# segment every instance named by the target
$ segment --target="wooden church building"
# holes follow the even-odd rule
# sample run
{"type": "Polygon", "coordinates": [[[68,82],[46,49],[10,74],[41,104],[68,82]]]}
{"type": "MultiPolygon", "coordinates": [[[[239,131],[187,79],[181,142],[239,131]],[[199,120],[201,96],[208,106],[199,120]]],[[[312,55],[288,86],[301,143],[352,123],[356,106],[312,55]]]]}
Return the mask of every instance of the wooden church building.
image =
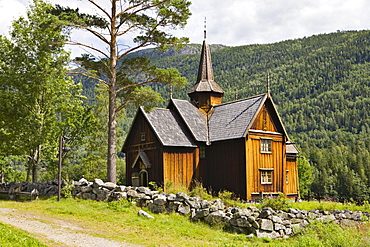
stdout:
{"type": "Polygon", "coordinates": [[[298,176],[296,157],[299,152],[290,141],[286,131],[269,92],[260,95],[225,103],[221,103],[224,92],[215,81],[213,72],[209,47],[204,40],[201,55],[197,80],[188,93],[190,100],[171,99],[166,109],[162,108],[156,108],[150,113],[145,112],[143,108],[139,108],[126,139],[122,150],[126,155],[126,177],[127,185],[140,186],[147,186],[151,180],[162,186],[170,181],[174,184],[190,188],[194,181],[200,181],[205,188],[210,188],[215,192],[225,190],[233,192],[242,199],[251,200],[258,198],[262,195],[276,196],[280,192],[290,198],[299,197],[298,176]]]}

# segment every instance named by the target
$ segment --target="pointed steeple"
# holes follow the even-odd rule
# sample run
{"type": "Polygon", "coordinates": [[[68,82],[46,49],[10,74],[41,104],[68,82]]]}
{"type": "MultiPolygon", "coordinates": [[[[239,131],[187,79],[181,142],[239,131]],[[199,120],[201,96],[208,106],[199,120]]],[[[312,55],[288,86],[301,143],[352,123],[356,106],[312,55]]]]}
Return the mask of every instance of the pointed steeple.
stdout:
{"type": "MultiPolygon", "coordinates": [[[[192,102],[196,103],[198,107],[208,112],[215,105],[222,103],[222,99],[224,92],[220,86],[214,81],[214,77],[211,59],[210,49],[204,38],[202,49],[198,71],[198,75],[197,80],[194,86],[189,90],[188,94],[192,102]]],[[[206,30],[205,32],[205,38],[206,36],[206,30]]]]}

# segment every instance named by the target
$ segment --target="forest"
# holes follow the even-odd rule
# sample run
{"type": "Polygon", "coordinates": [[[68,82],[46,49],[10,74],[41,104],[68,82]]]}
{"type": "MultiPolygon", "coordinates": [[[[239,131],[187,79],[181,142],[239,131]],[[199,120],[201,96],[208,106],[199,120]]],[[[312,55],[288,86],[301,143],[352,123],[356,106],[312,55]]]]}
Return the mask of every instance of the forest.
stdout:
{"type": "MultiPolygon", "coordinates": [[[[368,136],[370,129],[370,31],[339,31],[329,34],[323,34],[269,44],[257,44],[234,47],[211,43],[212,58],[215,81],[225,90],[224,103],[266,92],[268,73],[270,78],[271,93],[281,118],[291,139],[300,150],[299,168],[301,197],[308,198],[362,202],[370,199],[370,140],[368,136]]],[[[35,0],[34,12],[29,13],[29,20],[21,18],[12,24],[11,39],[0,36],[0,96],[2,100],[0,107],[0,177],[3,182],[9,181],[40,180],[52,180],[56,178],[58,159],[58,141],[60,136],[69,136],[65,144],[71,148],[70,152],[64,154],[63,175],[64,180],[77,179],[83,175],[88,179],[105,178],[107,170],[108,118],[108,83],[99,84],[91,78],[103,81],[102,77],[93,75],[106,60],[95,61],[86,56],[84,63],[98,69],[88,74],[90,78],[83,77],[79,69],[67,72],[68,56],[63,47],[68,35],[63,34],[65,21],[61,24],[52,13],[52,7],[35,0]]],[[[172,48],[164,52],[153,48],[142,49],[129,53],[118,61],[119,73],[123,74],[137,66],[145,67],[141,74],[128,74],[120,83],[129,83],[126,95],[117,93],[117,104],[124,102],[122,110],[112,122],[117,123],[117,182],[124,185],[124,155],[120,151],[140,101],[146,101],[151,108],[154,101],[162,102],[157,105],[164,108],[169,101],[170,89],[168,83],[144,83],[137,88],[135,81],[157,73],[157,78],[179,78],[179,87],[174,86],[173,98],[188,99],[187,91],[196,82],[201,44],[189,44],[179,50],[172,48]],[[188,85],[180,90],[183,81],[176,69],[187,79],[188,85]],[[139,95],[153,95],[151,101],[139,95]],[[163,101],[154,93],[161,94],[163,101]]],[[[184,6],[184,18],[189,14],[184,6]]],[[[134,19],[143,24],[141,19],[134,19]]],[[[105,27],[105,22],[99,23],[105,27]]]]}
{"type": "MultiPolygon", "coordinates": [[[[319,35],[269,44],[229,47],[221,45],[211,45],[213,67],[216,81],[225,91],[224,102],[247,97],[266,92],[266,76],[269,72],[271,93],[280,115],[290,137],[299,148],[302,159],[300,163],[308,162],[311,168],[301,167],[301,171],[306,170],[302,178],[301,192],[303,197],[311,196],[322,199],[363,201],[370,199],[370,141],[368,137],[370,130],[370,31],[338,31],[334,33],[319,35]]],[[[186,88],[174,92],[173,98],[188,99],[186,92],[195,83],[198,67],[201,44],[192,44],[179,51],[172,50],[162,53],[152,48],[136,52],[133,56],[144,56],[150,58],[155,67],[176,67],[181,74],[187,78],[189,83],[186,88]]],[[[165,107],[169,97],[169,85],[155,85],[154,88],[166,99],[160,107],[165,107]]],[[[129,111],[124,122],[129,123],[136,109],[129,111]]]]}

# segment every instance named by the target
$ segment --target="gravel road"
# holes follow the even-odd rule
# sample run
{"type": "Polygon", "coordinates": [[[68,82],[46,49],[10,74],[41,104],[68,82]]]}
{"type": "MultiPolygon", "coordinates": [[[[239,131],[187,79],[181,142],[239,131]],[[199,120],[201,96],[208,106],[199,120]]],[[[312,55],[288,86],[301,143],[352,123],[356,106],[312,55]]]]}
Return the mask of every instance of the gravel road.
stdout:
{"type": "Polygon", "coordinates": [[[122,247],[120,246],[128,247],[139,246],[134,244],[122,243],[107,239],[92,236],[87,233],[87,230],[80,226],[77,226],[67,221],[59,220],[42,216],[37,216],[32,214],[18,213],[16,209],[0,208],[0,222],[4,223],[29,232],[36,238],[45,244],[52,246],[58,245],[56,246],[91,247],[122,247]]]}

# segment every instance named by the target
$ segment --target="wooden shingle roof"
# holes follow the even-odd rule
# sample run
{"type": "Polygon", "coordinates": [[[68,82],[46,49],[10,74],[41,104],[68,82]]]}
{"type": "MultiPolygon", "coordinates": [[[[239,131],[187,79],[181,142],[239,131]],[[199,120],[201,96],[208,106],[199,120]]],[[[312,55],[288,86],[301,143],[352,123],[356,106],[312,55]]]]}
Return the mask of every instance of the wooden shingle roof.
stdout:
{"type": "MultiPolygon", "coordinates": [[[[171,99],[171,102],[176,110],[179,114],[186,125],[196,141],[206,142],[207,140],[207,116],[201,113],[197,107],[192,103],[188,101],[184,100],[175,99],[171,99]]],[[[171,107],[171,103],[170,106],[168,107],[171,107]]]]}
{"type": "Polygon", "coordinates": [[[267,94],[263,94],[252,97],[244,99],[226,103],[215,106],[213,111],[209,119],[209,139],[211,142],[225,140],[240,138],[244,136],[246,132],[249,128],[258,111],[262,105],[267,94]]]}
{"type": "Polygon", "coordinates": [[[196,83],[188,92],[188,94],[196,93],[201,92],[214,92],[223,94],[224,92],[220,86],[214,81],[214,76],[212,66],[210,51],[209,47],[205,40],[204,39],[202,49],[199,66],[197,79],[196,83]]]}
{"type": "Polygon", "coordinates": [[[148,121],[153,130],[160,141],[164,146],[171,146],[192,147],[196,147],[194,143],[193,139],[191,135],[177,113],[173,110],[160,108],[155,108],[151,113],[146,113],[144,109],[140,106],[140,110],[148,121]]]}

